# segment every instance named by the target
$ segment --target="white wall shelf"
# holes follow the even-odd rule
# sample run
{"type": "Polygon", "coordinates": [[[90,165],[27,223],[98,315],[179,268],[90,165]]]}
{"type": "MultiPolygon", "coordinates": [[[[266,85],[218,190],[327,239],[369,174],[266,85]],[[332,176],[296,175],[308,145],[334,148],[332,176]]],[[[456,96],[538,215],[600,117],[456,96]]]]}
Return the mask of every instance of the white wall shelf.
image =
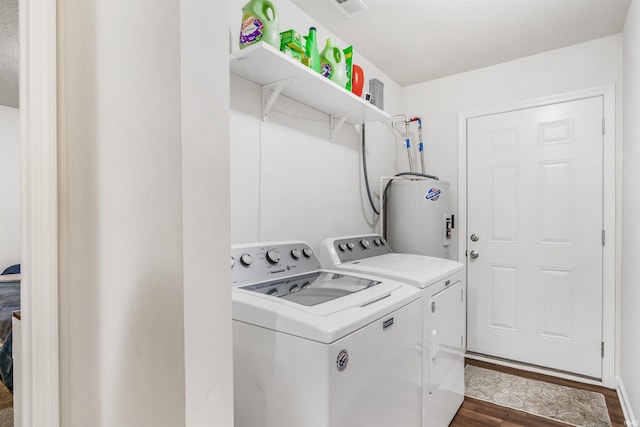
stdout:
{"type": "Polygon", "coordinates": [[[256,83],[263,87],[262,94],[263,120],[268,120],[269,111],[280,94],[284,95],[328,114],[331,116],[331,135],[333,140],[339,128],[345,123],[355,125],[372,122],[390,120],[390,115],[368,102],[355,95],[297,61],[287,56],[271,46],[261,42],[232,54],[230,60],[230,68],[231,72],[256,83]]]}

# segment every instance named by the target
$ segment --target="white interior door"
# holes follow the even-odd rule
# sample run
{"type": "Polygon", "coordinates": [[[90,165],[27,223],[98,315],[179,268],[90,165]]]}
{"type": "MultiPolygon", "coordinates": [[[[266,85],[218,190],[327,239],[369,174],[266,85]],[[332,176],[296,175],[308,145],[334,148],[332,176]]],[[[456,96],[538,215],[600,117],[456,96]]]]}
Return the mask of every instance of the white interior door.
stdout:
{"type": "Polygon", "coordinates": [[[468,350],[474,352],[598,378],[602,376],[603,217],[603,96],[467,119],[467,188],[468,350]]]}

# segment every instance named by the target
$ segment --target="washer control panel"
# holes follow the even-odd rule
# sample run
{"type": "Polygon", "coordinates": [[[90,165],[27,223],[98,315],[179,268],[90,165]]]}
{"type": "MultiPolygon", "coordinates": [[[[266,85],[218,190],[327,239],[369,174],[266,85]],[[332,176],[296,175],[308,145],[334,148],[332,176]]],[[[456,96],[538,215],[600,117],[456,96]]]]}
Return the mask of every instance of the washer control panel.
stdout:
{"type": "Polygon", "coordinates": [[[231,260],[232,280],[233,286],[248,283],[273,279],[321,270],[322,266],[315,253],[308,244],[301,242],[278,242],[274,243],[262,243],[235,245],[231,246],[231,260]]]}
{"type": "Polygon", "coordinates": [[[341,263],[350,262],[391,253],[392,251],[385,239],[379,235],[364,235],[362,236],[356,236],[335,240],[333,243],[334,248],[341,263]]]}

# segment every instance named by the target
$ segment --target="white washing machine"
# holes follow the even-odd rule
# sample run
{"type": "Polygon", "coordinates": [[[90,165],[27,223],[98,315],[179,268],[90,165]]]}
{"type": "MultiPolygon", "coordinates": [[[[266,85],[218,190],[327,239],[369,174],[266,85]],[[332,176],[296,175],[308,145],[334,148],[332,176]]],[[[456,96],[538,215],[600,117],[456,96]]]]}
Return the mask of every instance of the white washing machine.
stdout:
{"type": "Polygon", "coordinates": [[[323,241],[320,251],[321,262],[328,268],[333,268],[343,271],[366,274],[371,276],[397,280],[411,285],[420,290],[423,297],[423,359],[423,426],[436,427],[447,427],[454,417],[464,398],[464,354],[466,334],[466,303],[464,265],[451,260],[421,255],[393,253],[387,242],[379,235],[362,235],[330,238],[323,241]]]}
{"type": "Polygon", "coordinates": [[[231,258],[232,272],[234,384],[235,427],[358,427],[421,426],[422,326],[422,302],[420,292],[415,288],[394,280],[324,270],[316,255],[306,243],[297,241],[232,245],[231,258]]]}

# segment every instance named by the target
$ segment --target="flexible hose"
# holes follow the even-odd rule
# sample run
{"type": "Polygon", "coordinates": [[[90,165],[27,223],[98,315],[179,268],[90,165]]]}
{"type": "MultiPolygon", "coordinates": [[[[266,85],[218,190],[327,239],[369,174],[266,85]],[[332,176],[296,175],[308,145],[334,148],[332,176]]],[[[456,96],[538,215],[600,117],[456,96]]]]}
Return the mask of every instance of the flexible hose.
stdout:
{"type": "Polygon", "coordinates": [[[396,174],[395,177],[406,176],[415,176],[433,179],[436,180],[440,180],[437,176],[425,174],[424,173],[412,172],[403,172],[396,174]]]}
{"type": "MultiPolygon", "coordinates": [[[[362,131],[361,132],[362,136],[361,143],[362,154],[363,172],[366,190],[370,206],[376,215],[380,215],[380,211],[375,206],[371,192],[368,175],[366,156],[366,136],[365,125],[364,122],[361,126],[362,131]]],[[[414,172],[402,172],[395,175],[395,177],[406,176],[412,176],[428,178],[436,180],[440,180],[437,176],[414,172]]],[[[381,205],[384,209],[384,204],[386,199],[386,195],[389,187],[393,180],[392,178],[385,187],[382,197],[381,205]]]]}
{"type": "MultiPolygon", "coordinates": [[[[397,174],[396,173],[395,177],[408,176],[414,176],[428,178],[435,180],[439,180],[438,176],[424,174],[415,172],[402,172],[397,174]]],[[[382,202],[383,210],[385,206],[387,193],[390,186],[394,180],[392,177],[386,185],[382,196],[382,202]]]]}
{"type": "Polygon", "coordinates": [[[380,215],[380,211],[375,207],[372,196],[370,188],[368,176],[366,159],[365,142],[366,137],[365,136],[365,125],[363,122],[362,127],[362,151],[363,171],[366,189],[369,202],[371,207],[373,211],[376,215],[380,215]]]}

